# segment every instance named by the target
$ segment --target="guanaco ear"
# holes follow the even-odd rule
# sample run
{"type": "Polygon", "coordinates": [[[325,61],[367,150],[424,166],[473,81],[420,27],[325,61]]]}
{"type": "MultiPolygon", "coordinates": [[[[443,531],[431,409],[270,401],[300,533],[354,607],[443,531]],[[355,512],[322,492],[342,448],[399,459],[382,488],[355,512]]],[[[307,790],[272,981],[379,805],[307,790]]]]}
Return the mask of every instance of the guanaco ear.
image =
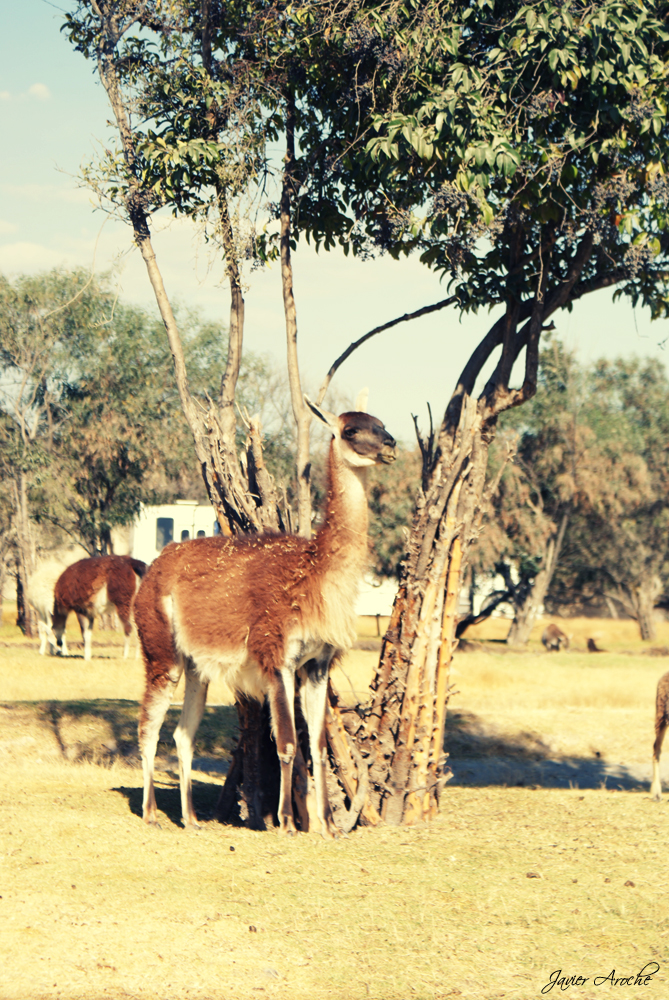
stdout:
{"type": "Polygon", "coordinates": [[[369,395],[369,391],[368,387],[364,387],[366,388],[361,389],[358,395],[355,406],[355,410],[361,412],[367,412],[368,400],[369,395]]]}
{"type": "Polygon", "coordinates": [[[306,394],[304,394],[304,400],[307,406],[310,408],[314,415],[327,425],[335,434],[339,435],[339,422],[337,416],[326,410],[322,409],[312,402],[306,394]]]}

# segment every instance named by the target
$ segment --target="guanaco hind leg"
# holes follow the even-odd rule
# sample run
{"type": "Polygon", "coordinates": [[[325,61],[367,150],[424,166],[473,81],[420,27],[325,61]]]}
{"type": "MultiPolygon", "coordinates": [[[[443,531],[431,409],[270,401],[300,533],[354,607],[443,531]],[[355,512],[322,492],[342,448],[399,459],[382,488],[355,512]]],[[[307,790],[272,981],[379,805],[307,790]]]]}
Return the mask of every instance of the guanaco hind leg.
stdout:
{"type": "Polygon", "coordinates": [[[77,613],[77,616],[81,630],[84,644],[84,660],[90,661],[92,657],[92,632],[94,621],[94,617],[83,614],[77,613]]]}
{"type": "Polygon", "coordinates": [[[186,677],[184,699],[179,723],[174,733],[174,739],[177,749],[179,765],[181,799],[183,823],[185,827],[199,828],[193,805],[191,773],[195,735],[203,715],[209,685],[197,675],[192,661],[188,661],[186,667],[186,677]]]}
{"type": "Polygon", "coordinates": [[[154,766],[159,732],[172,699],[184,665],[180,663],[175,665],[169,674],[163,674],[151,680],[148,678],[140,715],[138,731],[138,739],[142,762],[144,782],[143,801],[143,819],[148,824],[158,826],[154,784],[154,766]]]}
{"type": "Polygon", "coordinates": [[[123,658],[128,660],[130,653],[130,647],[133,640],[135,644],[135,658],[136,660],[140,658],[140,644],[136,627],[131,623],[123,623],[124,629],[124,645],[123,658]]]}
{"type": "Polygon", "coordinates": [[[661,801],[662,793],[659,764],[663,741],[669,721],[669,673],[665,673],[660,679],[657,686],[656,695],[655,730],[655,737],[652,762],[653,774],[651,788],[651,797],[656,801],[661,801]]]}
{"type": "Polygon", "coordinates": [[[45,655],[47,643],[48,642],[50,629],[48,625],[40,619],[38,622],[38,633],[40,640],[39,655],[45,655]]]}
{"type": "Polygon", "coordinates": [[[662,720],[656,723],[656,737],[653,748],[652,771],[652,782],[650,792],[651,798],[657,801],[661,801],[662,795],[662,790],[659,765],[662,745],[667,727],[667,721],[665,717],[662,720]]]}

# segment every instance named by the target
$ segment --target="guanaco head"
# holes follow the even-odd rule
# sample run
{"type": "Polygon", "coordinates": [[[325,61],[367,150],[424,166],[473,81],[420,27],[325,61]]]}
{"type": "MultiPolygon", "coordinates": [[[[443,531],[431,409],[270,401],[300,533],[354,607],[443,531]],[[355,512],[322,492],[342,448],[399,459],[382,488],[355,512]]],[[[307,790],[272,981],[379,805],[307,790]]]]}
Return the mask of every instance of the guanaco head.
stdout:
{"type": "Polygon", "coordinates": [[[337,416],[315,405],[305,395],[305,401],[314,414],[330,427],[334,437],[338,440],[343,460],[351,467],[360,468],[377,464],[390,464],[396,460],[396,441],[385,429],[383,424],[379,419],[359,410],[344,413],[337,416]]]}

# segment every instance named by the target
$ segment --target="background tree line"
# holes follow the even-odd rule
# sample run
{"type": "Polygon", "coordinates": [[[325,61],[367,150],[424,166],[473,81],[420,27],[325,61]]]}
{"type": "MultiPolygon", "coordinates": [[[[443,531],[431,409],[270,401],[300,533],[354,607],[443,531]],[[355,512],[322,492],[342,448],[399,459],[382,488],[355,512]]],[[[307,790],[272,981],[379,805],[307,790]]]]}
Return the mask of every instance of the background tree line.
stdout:
{"type": "Polygon", "coordinates": [[[514,609],[508,642],[525,644],[541,606],[556,614],[593,613],[630,616],[638,622],[641,638],[651,640],[655,635],[653,609],[665,605],[669,586],[669,387],[665,366],[643,359],[603,359],[586,366],[555,338],[541,353],[538,377],[540,392],[522,409],[505,415],[493,452],[492,467],[502,462],[506,442],[511,440],[516,456],[504,469],[471,564],[474,576],[501,574],[505,587],[487,597],[488,607],[502,601],[514,609]]]}

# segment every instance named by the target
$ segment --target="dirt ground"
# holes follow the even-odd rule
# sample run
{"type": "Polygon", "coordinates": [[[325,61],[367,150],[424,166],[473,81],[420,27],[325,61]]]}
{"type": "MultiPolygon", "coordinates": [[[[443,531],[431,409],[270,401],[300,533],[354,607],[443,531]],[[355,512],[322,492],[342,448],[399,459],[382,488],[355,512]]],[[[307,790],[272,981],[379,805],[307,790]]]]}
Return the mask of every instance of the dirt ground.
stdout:
{"type": "MultiPolygon", "coordinates": [[[[142,681],[139,661],[122,661],[114,634],[97,634],[93,661],[41,657],[6,624],[0,634],[0,762],[2,769],[0,843],[0,996],[5,1000],[132,998],[139,1000],[239,1000],[265,996],[285,1000],[342,1000],[462,997],[468,1000],[529,1000],[549,996],[669,998],[667,805],[652,803],[648,793],[654,688],[669,659],[655,655],[614,623],[595,623],[610,653],[589,657],[578,637],[567,654],[545,655],[534,637],[528,653],[507,653],[485,634],[456,655],[447,737],[454,777],[446,790],[441,817],[428,827],[363,829],[331,843],[311,834],[288,838],[205,821],[199,834],[180,827],[178,783],[170,738],[179,710],[172,709],[162,735],[157,799],[162,829],[146,829],[141,820],[141,779],[134,733],[142,681]]],[[[235,734],[235,715],[222,689],[209,705],[198,737],[194,803],[205,818],[216,801],[235,734]]],[[[375,659],[374,648],[353,651],[337,681],[341,690],[363,691],[375,659]]],[[[375,642],[362,628],[361,644],[375,642]]]]}

